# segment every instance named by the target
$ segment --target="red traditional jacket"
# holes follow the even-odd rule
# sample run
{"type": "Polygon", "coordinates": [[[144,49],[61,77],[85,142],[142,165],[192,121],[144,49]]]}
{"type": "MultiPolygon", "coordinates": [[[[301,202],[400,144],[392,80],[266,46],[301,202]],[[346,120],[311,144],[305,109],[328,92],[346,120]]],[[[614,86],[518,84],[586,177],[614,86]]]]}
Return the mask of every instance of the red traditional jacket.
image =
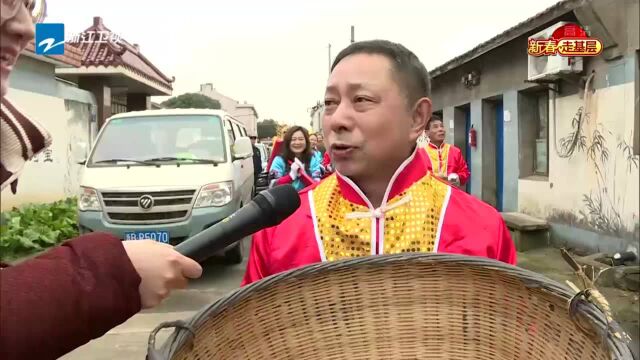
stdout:
{"type": "Polygon", "coordinates": [[[444,143],[439,147],[429,142],[425,147],[428,155],[427,167],[433,174],[445,177],[453,173],[458,174],[460,182],[460,185],[465,185],[470,177],[470,172],[460,149],[453,145],[444,143]]]}
{"type": "Polygon", "coordinates": [[[268,174],[271,170],[271,165],[276,156],[281,155],[282,149],[283,140],[279,138],[274,138],[273,142],[273,146],[270,157],[269,157],[267,165],[267,172],[268,174]]]}
{"type": "Polygon", "coordinates": [[[331,160],[328,151],[324,153],[322,161],[322,166],[326,167],[325,168],[331,165],[331,160]]]}
{"type": "Polygon", "coordinates": [[[248,284],[270,275],[312,263],[371,255],[407,252],[432,252],[453,253],[486,257],[512,264],[516,263],[515,247],[508,230],[500,214],[491,206],[439,180],[429,172],[427,151],[417,147],[414,152],[400,167],[392,178],[380,207],[374,208],[362,191],[348,178],[336,173],[301,191],[301,205],[297,211],[279,225],[260,231],[254,235],[247,269],[242,284],[248,284]]]}

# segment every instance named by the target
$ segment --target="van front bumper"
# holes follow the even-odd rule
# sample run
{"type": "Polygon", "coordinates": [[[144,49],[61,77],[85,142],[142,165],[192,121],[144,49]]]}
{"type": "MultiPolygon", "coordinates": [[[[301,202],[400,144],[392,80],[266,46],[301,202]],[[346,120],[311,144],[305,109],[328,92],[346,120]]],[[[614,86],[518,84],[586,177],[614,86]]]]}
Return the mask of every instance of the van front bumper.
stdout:
{"type": "Polygon", "coordinates": [[[125,240],[125,233],[130,232],[147,232],[164,231],[168,232],[171,244],[175,245],[211,226],[219,222],[236,211],[235,202],[233,202],[223,207],[212,207],[193,209],[190,216],[185,220],[179,222],[150,224],[118,224],[109,222],[102,211],[79,211],[78,216],[80,234],[92,232],[108,232],[121,239],[125,240]]]}

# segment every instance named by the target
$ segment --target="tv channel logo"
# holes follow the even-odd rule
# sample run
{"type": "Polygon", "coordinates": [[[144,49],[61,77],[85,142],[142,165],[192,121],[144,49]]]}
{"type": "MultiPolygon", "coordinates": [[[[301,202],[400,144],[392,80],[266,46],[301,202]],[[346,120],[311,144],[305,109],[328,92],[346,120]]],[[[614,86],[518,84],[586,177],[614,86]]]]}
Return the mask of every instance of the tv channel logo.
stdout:
{"type": "Polygon", "coordinates": [[[64,55],[65,32],[64,29],[64,24],[60,23],[36,23],[35,40],[35,53],[39,55],[64,55]]]}

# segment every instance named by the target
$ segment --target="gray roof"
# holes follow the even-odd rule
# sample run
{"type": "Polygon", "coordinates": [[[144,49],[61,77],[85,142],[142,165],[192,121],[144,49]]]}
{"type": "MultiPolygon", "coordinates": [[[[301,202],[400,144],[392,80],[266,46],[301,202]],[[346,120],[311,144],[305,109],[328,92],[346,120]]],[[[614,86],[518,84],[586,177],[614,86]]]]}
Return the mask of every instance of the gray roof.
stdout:
{"type": "Polygon", "coordinates": [[[512,40],[528,33],[537,27],[553,20],[580,7],[586,3],[591,2],[591,0],[563,0],[530,18],[523,21],[507,30],[484,42],[478,45],[469,51],[446,62],[430,71],[431,77],[436,77],[488,52],[512,40]]]}

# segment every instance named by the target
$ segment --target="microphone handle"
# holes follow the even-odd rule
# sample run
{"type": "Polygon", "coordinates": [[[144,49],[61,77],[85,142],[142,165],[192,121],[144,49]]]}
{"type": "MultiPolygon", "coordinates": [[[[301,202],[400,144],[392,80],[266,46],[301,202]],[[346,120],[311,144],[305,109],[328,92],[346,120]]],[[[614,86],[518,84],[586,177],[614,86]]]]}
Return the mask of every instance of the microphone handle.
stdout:
{"type": "Polygon", "coordinates": [[[174,247],[176,251],[200,263],[210,258],[218,252],[224,249],[228,246],[260,230],[264,225],[260,218],[262,214],[261,209],[252,201],[230,216],[189,238],[174,247]]]}

